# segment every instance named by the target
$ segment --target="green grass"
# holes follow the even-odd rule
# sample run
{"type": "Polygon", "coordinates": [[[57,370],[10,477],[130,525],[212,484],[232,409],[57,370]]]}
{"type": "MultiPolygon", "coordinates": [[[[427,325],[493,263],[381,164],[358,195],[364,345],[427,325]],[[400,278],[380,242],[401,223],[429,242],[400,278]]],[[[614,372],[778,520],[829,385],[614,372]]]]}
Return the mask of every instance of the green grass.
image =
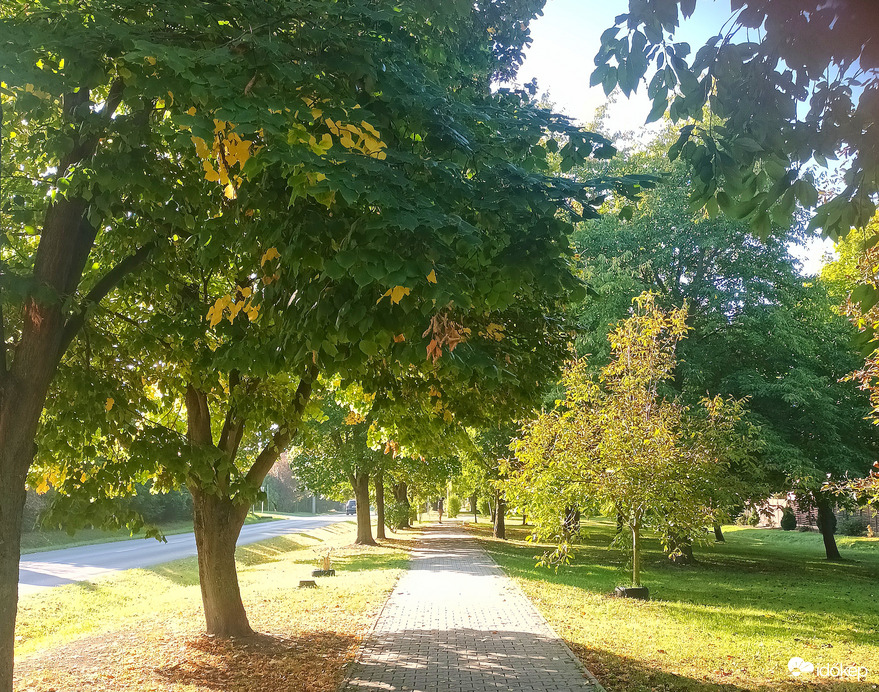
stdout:
{"type": "Polygon", "coordinates": [[[810,674],[808,683],[792,680],[786,664],[796,655],[816,664],[862,665],[869,670],[868,683],[821,681],[820,689],[847,690],[876,689],[879,672],[879,539],[837,538],[845,561],[833,564],[824,560],[820,535],[732,526],[724,528],[727,542],[696,547],[698,564],[684,567],[671,564],[661,552],[657,541],[647,541],[643,578],[653,600],[645,602],[609,597],[615,586],[628,583],[628,555],[607,547],[615,529],[610,521],[586,521],[587,537],[574,565],[556,571],[535,567],[535,558],[543,549],[524,542],[528,530],[508,523],[509,543],[488,538],[488,527],[476,527],[491,555],[522,587],[600,681],[614,692],[778,690],[813,689],[817,678],[810,674]]]}
{"type": "Polygon", "coordinates": [[[303,534],[292,534],[240,547],[236,553],[242,597],[252,627],[263,635],[257,642],[226,645],[201,637],[204,627],[196,557],[142,569],[129,570],[88,583],[72,584],[21,597],[16,630],[16,657],[20,689],[92,689],[98,679],[108,689],[131,692],[147,689],[166,689],[164,683],[173,678],[179,692],[209,689],[260,690],[289,689],[289,684],[277,688],[277,678],[304,682],[302,689],[334,689],[340,683],[343,667],[353,654],[359,639],[370,627],[399,575],[406,567],[414,533],[402,531],[378,547],[351,546],[356,531],[352,522],[341,522],[303,534]],[[307,579],[328,549],[338,576],[319,580],[318,589],[298,589],[299,579],[307,579]]]}
{"type": "MultiPolygon", "coordinates": [[[[38,552],[125,540],[143,536],[137,534],[133,534],[127,529],[112,531],[90,528],[77,531],[73,536],[62,530],[38,530],[23,532],[21,540],[21,555],[38,552]]],[[[173,535],[193,531],[192,521],[187,519],[163,523],[159,527],[165,535],[173,535]]],[[[275,520],[277,517],[257,515],[252,513],[246,519],[245,524],[258,523],[275,520]]]]}
{"type": "MultiPolygon", "coordinates": [[[[195,556],[142,569],[132,569],[91,582],[79,582],[24,596],[20,600],[16,630],[16,654],[21,656],[68,642],[88,633],[127,627],[151,626],[158,620],[179,617],[201,627],[201,594],[198,584],[198,563],[195,556]]],[[[384,570],[395,577],[407,565],[408,553],[392,544],[387,547],[363,549],[349,546],[354,534],[353,523],[342,522],[304,534],[292,534],[239,547],[235,553],[242,595],[247,609],[258,622],[265,603],[279,599],[284,600],[284,610],[296,610],[295,601],[305,599],[318,608],[343,602],[356,610],[362,602],[376,599],[376,591],[370,580],[377,581],[374,570],[384,570]],[[339,576],[321,583],[324,588],[303,592],[295,589],[301,579],[310,578],[311,570],[316,568],[321,555],[329,549],[333,551],[331,558],[339,576]]]]}

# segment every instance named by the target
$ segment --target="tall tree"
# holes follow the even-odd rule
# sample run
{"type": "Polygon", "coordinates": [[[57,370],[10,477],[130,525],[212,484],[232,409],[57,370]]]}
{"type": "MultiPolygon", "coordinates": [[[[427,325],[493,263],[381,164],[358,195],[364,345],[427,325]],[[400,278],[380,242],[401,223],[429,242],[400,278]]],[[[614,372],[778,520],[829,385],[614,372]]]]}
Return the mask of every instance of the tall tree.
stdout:
{"type": "MultiPolygon", "coordinates": [[[[130,358],[115,396],[107,396],[101,410],[127,434],[103,442],[116,470],[146,471],[202,495],[205,507],[197,524],[222,544],[222,568],[207,568],[211,582],[230,586],[207,626],[220,634],[249,631],[235,586],[232,548],[243,516],[272,460],[292,438],[316,370],[357,382],[377,357],[403,372],[462,371],[475,387],[482,376],[502,382],[525,381],[490,356],[513,357],[491,345],[500,325],[517,338],[550,341],[558,329],[544,316],[579,287],[569,268],[568,220],[574,214],[597,215],[596,184],[634,195],[640,181],[615,179],[586,185],[551,174],[544,138],[549,131],[559,157],[569,167],[591,155],[611,156],[609,143],[532,104],[527,93],[490,90],[489,77],[514,68],[535,7],[526,2],[500,8],[489,2],[435,11],[420,3],[365,9],[355,0],[329,8],[319,3],[169,5],[163,10],[94,1],[91,12],[46,4],[57,31],[45,33],[40,12],[7,13],[3,58],[13,105],[3,116],[23,133],[41,121],[21,117],[33,104],[33,80],[80,99],[79,79],[103,80],[91,107],[54,107],[52,118],[107,119],[118,87],[130,99],[105,142],[132,154],[86,170],[71,168],[66,199],[81,188],[80,208],[117,209],[120,228],[108,227],[108,253],[142,234],[151,241],[156,223],[167,232],[163,259],[117,310],[124,324],[103,323],[104,343],[130,358]],[[68,75],[58,56],[86,44],[93,58],[68,75]],[[162,426],[132,423],[162,411],[162,426]],[[259,409],[272,390],[279,395],[274,404],[259,409]]],[[[94,366],[84,374],[123,369],[82,339],[76,357],[94,366]]],[[[12,593],[17,540],[4,544],[4,585],[12,593]]],[[[102,485],[108,495],[125,490],[100,463],[89,489],[102,485]]],[[[44,465],[35,483],[46,481],[64,449],[45,444],[44,465]]],[[[3,621],[4,661],[11,662],[12,625],[3,621]]],[[[17,251],[32,247],[24,212],[15,218],[24,239],[17,251]]],[[[62,138],[39,161],[52,170],[62,138]]],[[[146,256],[150,241],[122,264],[125,270],[146,256]]],[[[76,491],[80,475],[61,473],[60,483],[76,491]]],[[[109,282],[97,282],[88,304],[108,290],[109,282]]],[[[31,459],[28,453],[15,478],[21,481],[31,459]]],[[[519,348],[520,362],[537,357],[519,348]]]]}
{"type": "MultiPolygon", "coordinates": [[[[777,228],[764,241],[754,236],[745,222],[693,211],[681,193],[693,185],[682,164],[663,162],[655,151],[629,156],[629,162],[615,163],[616,170],[666,170],[666,184],[650,192],[629,221],[608,216],[582,225],[574,237],[594,296],[576,311],[583,325],[580,348],[600,363],[608,351],[590,334],[625,314],[628,300],[644,290],[657,291],[665,305],[687,302],[692,335],[680,345],[681,358],[672,384],[692,404],[706,391],[747,398],[754,422],[760,424],[765,445],[755,465],[742,466],[734,476],[739,482],[724,485],[721,505],[733,510],[746,502],[759,501],[771,492],[795,492],[802,505],[819,508],[827,517],[832,498],[820,489],[826,480],[863,475],[876,455],[876,430],[863,419],[869,414],[867,399],[852,383],[838,381],[859,364],[850,342],[855,333],[837,313],[822,281],[803,280],[788,246],[805,236],[800,231],[777,228]]],[[[829,518],[825,536],[828,557],[837,556],[829,518]]]]}

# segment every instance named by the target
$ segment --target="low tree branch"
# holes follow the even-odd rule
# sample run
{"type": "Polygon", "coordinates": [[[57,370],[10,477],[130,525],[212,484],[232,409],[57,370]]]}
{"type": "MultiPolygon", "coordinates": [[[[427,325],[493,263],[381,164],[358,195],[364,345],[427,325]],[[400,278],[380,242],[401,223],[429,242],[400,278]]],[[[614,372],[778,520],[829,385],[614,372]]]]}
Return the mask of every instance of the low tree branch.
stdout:
{"type": "Polygon", "coordinates": [[[318,372],[317,365],[309,363],[293,397],[294,414],[279,429],[275,434],[270,442],[257,457],[246,476],[247,483],[254,487],[259,487],[274,464],[296,435],[303,415],[311,396],[313,384],[318,372]]]}
{"type": "Polygon", "coordinates": [[[156,242],[150,242],[140,248],[117,264],[100,279],[85,296],[79,313],[68,318],[61,341],[59,353],[63,354],[84,324],[86,317],[86,310],[88,305],[99,303],[105,297],[129,274],[143,264],[158,246],[156,242]]]}

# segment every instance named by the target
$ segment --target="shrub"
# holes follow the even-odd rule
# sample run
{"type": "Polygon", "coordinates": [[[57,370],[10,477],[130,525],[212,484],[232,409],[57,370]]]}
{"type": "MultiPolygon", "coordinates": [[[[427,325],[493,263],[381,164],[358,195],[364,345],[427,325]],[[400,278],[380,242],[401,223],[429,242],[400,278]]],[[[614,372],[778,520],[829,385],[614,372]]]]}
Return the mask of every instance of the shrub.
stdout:
{"type": "Polygon", "coordinates": [[[786,531],[790,531],[797,528],[797,522],[795,514],[790,507],[785,507],[783,510],[783,514],[780,523],[781,528],[786,531]]]}
{"type": "Polygon", "coordinates": [[[865,536],[867,530],[868,522],[860,517],[850,516],[846,516],[839,520],[837,527],[837,533],[846,536],[865,536]]]}
{"type": "Polygon", "coordinates": [[[483,515],[491,515],[491,506],[488,500],[484,498],[479,500],[478,505],[479,513],[483,515]]]}
{"type": "Polygon", "coordinates": [[[462,503],[461,499],[457,496],[454,495],[449,498],[448,505],[448,515],[450,518],[454,518],[458,516],[461,510],[462,503]]]}
{"type": "Polygon", "coordinates": [[[741,526],[748,525],[750,517],[744,512],[735,518],[735,524],[741,526]]]}
{"type": "Polygon", "coordinates": [[[751,513],[748,517],[747,524],[751,526],[755,526],[759,525],[760,517],[759,511],[755,509],[751,513]]]}
{"type": "Polygon", "coordinates": [[[417,515],[408,503],[395,501],[385,506],[385,521],[387,525],[393,529],[400,529],[408,527],[417,517],[417,515]]]}

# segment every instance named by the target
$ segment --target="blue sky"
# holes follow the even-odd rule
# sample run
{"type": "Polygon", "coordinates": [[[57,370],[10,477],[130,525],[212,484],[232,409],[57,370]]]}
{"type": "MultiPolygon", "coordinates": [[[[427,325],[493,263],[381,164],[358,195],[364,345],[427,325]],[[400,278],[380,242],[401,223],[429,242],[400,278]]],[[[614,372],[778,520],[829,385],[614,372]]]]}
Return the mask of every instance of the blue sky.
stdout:
{"type": "MultiPolygon", "coordinates": [[[[592,119],[596,108],[607,100],[601,87],[589,88],[589,79],[594,66],[594,57],[599,47],[601,33],[614,24],[614,17],[627,11],[629,0],[548,0],[543,13],[530,27],[533,40],[519,74],[519,83],[525,83],[536,77],[540,94],[547,93],[557,109],[584,124],[592,119]]],[[[729,16],[729,0],[701,0],[694,15],[683,22],[676,34],[676,41],[687,41],[695,52],[711,35],[716,35],[729,16]]],[[[644,85],[629,100],[622,97],[609,109],[611,128],[615,131],[636,131],[642,128],[650,109],[644,85]]],[[[833,249],[831,244],[817,240],[806,248],[797,248],[794,253],[804,264],[804,273],[813,274],[819,270],[822,254],[833,249]]]]}

